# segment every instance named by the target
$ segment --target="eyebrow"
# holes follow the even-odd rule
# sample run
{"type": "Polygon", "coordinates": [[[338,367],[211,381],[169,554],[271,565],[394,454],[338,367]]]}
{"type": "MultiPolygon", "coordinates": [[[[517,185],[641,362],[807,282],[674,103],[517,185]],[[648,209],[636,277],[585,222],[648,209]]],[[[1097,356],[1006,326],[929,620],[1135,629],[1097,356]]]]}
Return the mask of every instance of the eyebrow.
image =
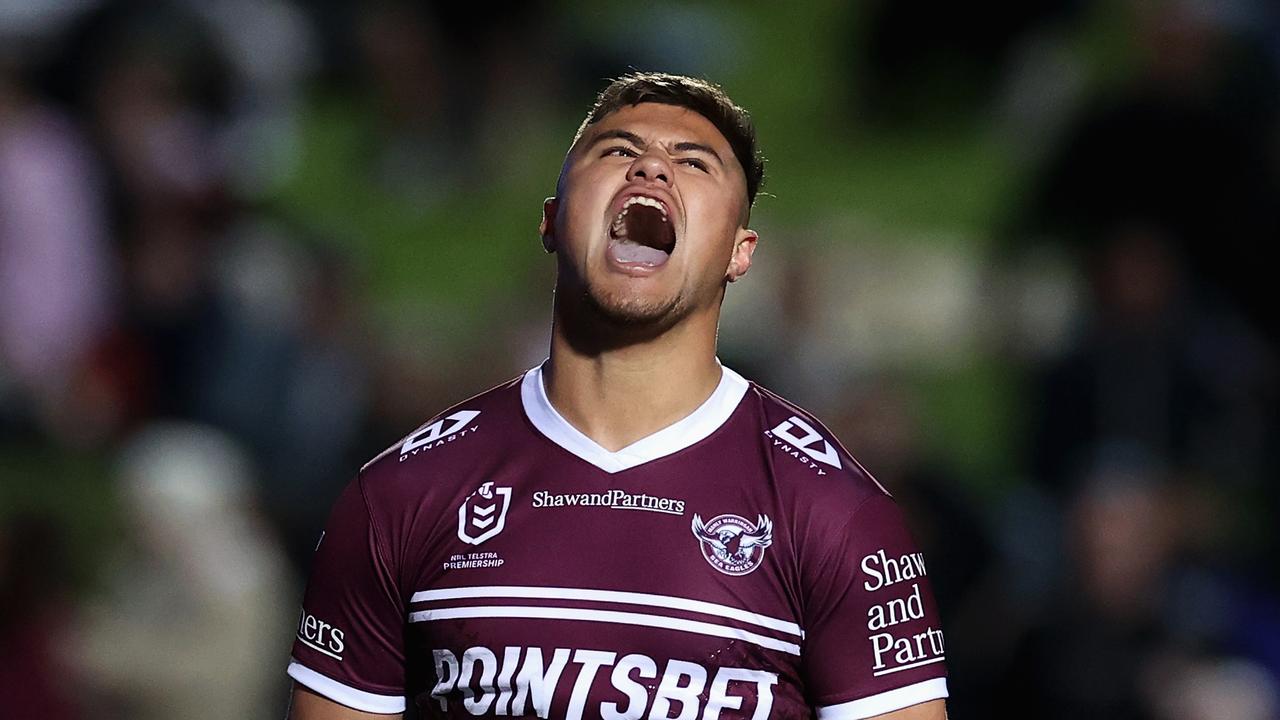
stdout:
{"type": "Polygon", "coordinates": [[[723,162],[719,155],[710,147],[706,145],[694,142],[686,142],[678,142],[673,148],[679,152],[698,152],[706,154],[714,158],[717,163],[723,165],[723,162]]]}
{"type": "MultiPolygon", "coordinates": [[[[623,140],[642,149],[647,147],[647,142],[635,133],[622,129],[610,129],[602,132],[592,138],[587,147],[592,147],[601,142],[612,139],[618,139],[623,140]]],[[[704,144],[690,141],[683,141],[675,144],[672,148],[678,152],[699,152],[710,156],[719,164],[723,166],[723,161],[713,148],[704,144]]]]}

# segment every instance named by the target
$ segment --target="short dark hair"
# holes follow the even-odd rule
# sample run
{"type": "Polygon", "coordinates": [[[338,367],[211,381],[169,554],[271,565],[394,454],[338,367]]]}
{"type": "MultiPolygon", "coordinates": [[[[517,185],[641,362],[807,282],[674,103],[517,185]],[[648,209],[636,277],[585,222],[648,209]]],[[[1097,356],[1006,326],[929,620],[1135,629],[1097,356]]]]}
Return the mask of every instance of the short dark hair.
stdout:
{"type": "Polygon", "coordinates": [[[642,103],[658,103],[683,107],[698,113],[712,123],[727,140],[745,175],[748,201],[751,207],[764,178],[764,160],[757,147],[755,130],[748,112],[734,102],[720,86],[703,79],[665,73],[647,72],[634,72],[615,79],[601,91],[574,138],[576,144],[588,127],[625,106],[633,106],[642,103]]]}

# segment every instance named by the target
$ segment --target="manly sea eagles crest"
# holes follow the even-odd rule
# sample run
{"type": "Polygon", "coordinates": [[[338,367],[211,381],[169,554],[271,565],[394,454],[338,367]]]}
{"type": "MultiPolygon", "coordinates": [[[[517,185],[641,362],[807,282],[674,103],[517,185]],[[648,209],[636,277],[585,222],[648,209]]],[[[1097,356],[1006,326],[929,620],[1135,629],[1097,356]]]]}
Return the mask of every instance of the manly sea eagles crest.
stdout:
{"type": "Polygon", "coordinates": [[[508,487],[494,487],[494,482],[486,482],[470,495],[458,509],[458,537],[468,544],[477,545],[499,534],[505,526],[505,518],[509,508],[512,489],[508,487]]]}
{"type": "Polygon", "coordinates": [[[711,566],[723,573],[736,576],[746,575],[758,567],[763,560],[765,549],[772,544],[772,523],[767,516],[758,515],[755,525],[737,515],[726,514],[717,516],[704,523],[699,514],[694,514],[692,521],[692,532],[699,541],[702,553],[711,566]]]}

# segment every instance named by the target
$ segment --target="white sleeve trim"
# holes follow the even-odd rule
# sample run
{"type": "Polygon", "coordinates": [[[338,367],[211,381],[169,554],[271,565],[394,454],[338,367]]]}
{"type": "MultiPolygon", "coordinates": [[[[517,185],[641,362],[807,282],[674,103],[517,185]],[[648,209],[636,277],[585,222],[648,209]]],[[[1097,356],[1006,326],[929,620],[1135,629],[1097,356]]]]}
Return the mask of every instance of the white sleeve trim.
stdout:
{"type": "Polygon", "coordinates": [[[949,697],[946,678],[935,678],[849,702],[817,708],[817,720],[859,720],[872,717],[908,707],[931,700],[949,697]]]}
{"type": "Polygon", "coordinates": [[[366,712],[382,714],[393,714],[405,712],[406,707],[404,696],[391,696],[372,693],[356,689],[321,674],[303,665],[293,659],[288,666],[287,674],[299,683],[329,699],[354,709],[366,712]]]}

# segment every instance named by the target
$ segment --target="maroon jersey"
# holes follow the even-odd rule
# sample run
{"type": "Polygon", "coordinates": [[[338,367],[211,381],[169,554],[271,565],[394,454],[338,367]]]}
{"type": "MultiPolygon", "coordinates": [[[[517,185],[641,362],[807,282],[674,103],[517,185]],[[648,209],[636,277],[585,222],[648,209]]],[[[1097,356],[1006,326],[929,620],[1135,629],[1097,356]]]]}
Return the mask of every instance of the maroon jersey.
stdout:
{"type": "Polygon", "coordinates": [[[865,718],[947,695],[943,640],[923,558],[916,550],[891,497],[812,416],[727,369],[713,395],[686,419],[613,453],[576,430],[550,406],[539,368],[446,411],[370,462],[338,500],[317,551],[288,671],[296,681],[339,703],[368,712],[397,713],[411,703],[423,717],[499,717],[724,719],[865,718]]]}

